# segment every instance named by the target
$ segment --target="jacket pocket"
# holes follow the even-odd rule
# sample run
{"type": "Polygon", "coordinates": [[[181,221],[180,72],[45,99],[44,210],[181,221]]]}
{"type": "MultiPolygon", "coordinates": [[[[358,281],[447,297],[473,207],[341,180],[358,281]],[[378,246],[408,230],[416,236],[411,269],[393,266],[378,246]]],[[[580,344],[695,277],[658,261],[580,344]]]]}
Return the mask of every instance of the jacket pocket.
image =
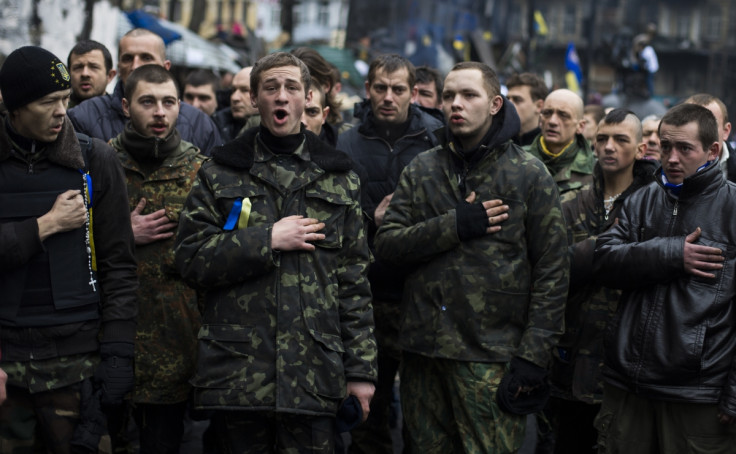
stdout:
{"type": "Polygon", "coordinates": [[[249,367],[253,362],[252,340],[253,330],[250,326],[222,324],[205,324],[200,328],[198,336],[198,362],[197,371],[191,382],[194,387],[233,389],[245,389],[253,385],[255,375],[253,370],[249,367]]]}
{"type": "Polygon", "coordinates": [[[231,228],[227,229],[228,230],[263,224],[275,221],[274,217],[273,208],[268,206],[265,189],[259,186],[251,185],[245,185],[243,186],[231,186],[219,187],[214,190],[214,196],[219,209],[226,219],[223,228],[230,222],[232,217],[231,228]]]}
{"type": "Polygon", "coordinates": [[[321,191],[315,188],[306,189],[305,198],[306,209],[305,216],[310,218],[314,218],[325,224],[325,228],[321,231],[326,237],[322,240],[314,242],[315,246],[326,249],[341,249],[343,242],[344,224],[347,211],[354,201],[344,195],[321,191]]]}

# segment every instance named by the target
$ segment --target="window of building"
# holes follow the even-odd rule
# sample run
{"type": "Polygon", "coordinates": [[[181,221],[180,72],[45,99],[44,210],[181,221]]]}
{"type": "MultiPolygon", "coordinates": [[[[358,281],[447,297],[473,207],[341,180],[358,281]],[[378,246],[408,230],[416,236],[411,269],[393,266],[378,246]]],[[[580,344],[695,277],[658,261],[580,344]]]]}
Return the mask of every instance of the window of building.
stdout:
{"type": "Polygon", "coordinates": [[[686,12],[681,12],[677,15],[676,35],[678,38],[689,39],[690,31],[690,15],[686,12]]]}
{"type": "Polygon", "coordinates": [[[720,39],[722,23],[722,13],[720,5],[710,5],[706,13],[705,24],[704,37],[709,40],[718,40],[720,39]]]}
{"type": "Polygon", "coordinates": [[[573,5],[566,5],[564,9],[562,31],[564,35],[575,35],[577,32],[577,9],[576,5],[572,4],[573,5]]]}
{"type": "Polygon", "coordinates": [[[329,3],[326,1],[322,1],[318,3],[317,19],[317,23],[322,26],[329,26],[329,3]]]}
{"type": "Polygon", "coordinates": [[[280,27],[281,25],[281,9],[280,5],[276,4],[273,4],[271,8],[271,16],[270,21],[271,23],[271,27],[280,27]]]}

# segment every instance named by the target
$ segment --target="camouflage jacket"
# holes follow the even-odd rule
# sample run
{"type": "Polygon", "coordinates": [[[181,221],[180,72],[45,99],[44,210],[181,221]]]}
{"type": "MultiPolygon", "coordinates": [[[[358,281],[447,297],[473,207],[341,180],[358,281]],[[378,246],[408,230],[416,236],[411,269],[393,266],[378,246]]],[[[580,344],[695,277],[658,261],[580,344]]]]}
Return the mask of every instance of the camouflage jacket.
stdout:
{"type": "Polygon", "coordinates": [[[593,185],[575,193],[575,197],[562,204],[563,214],[567,223],[571,266],[570,285],[565,316],[565,331],[553,353],[553,364],[550,376],[554,394],[559,397],[591,403],[600,403],[602,398],[603,337],[607,323],[615,312],[622,291],[596,284],[592,277],[593,250],[597,236],[611,228],[619,215],[624,201],[636,190],[653,182],[653,173],[657,165],[652,161],[638,160],[634,166],[634,181],[614,202],[611,210],[607,215],[604,206],[603,176],[599,165],[595,164],[593,185]]]}
{"type": "MultiPolygon", "coordinates": [[[[400,264],[414,265],[406,280],[402,310],[400,345],[403,350],[427,356],[464,361],[506,362],[516,355],[546,368],[552,348],[562,332],[564,307],[568,286],[567,240],[556,186],[543,164],[510,141],[518,132],[518,116],[516,129],[501,127],[499,144],[492,148],[480,147],[485,154],[475,166],[463,170],[465,191],[460,188],[461,171],[456,170],[454,146],[450,143],[445,143],[417,156],[405,169],[376,238],[376,251],[381,258],[400,264]],[[478,201],[500,198],[509,206],[509,218],[503,222],[501,232],[462,242],[457,235],[455,207],[472,192],[476,192],[478,201]]],[[[504,106],[494,120],[508,111],[504,106]]]]}
{"type": "MultiPolygon", "coordinates": [[[[186,401],[192,388],[187,381],[193,376],[196,353],[196,336],[200,326],[200,316],[197,305],[197,293],[185,284],[174,265],[174,238],[136,246],[139,283],[138,297],[139,307],[135,352],[136,384],[132,397],[134,402],[165,404],[186,401]]],[[[149,214],[164,208],[170,220],[177,221],[197,172],[205,158],[194,145],[182,140],[179,144],[154,172],[146,175],[133,157],[124,147],[123,135],[130,133],[127,127],[119,136],[111,140],[111,144],[116,151],[125,171],[130,209],[132,211],[143,197],[147,202],[142,214],[149,214]]],[[[142,145],[154,147],[153,138],[148,138],[142,145]]]]}
{"type": "Polygon", "coordinates": [[[581,134],[576,134],[575,141],[559,156],[554,158],[544,153],[541,148],[540,139],[543,136],[540,134],[531,145],[523,148],[546,164],[545,165],[557,184],[560,194],[563,195],[568,191],[581,189],[584,185],[592,183],[593,177],[593,170],[596,160],[588,142],[581,134]]]}
{"type": "Polygon", "coordinates": [[[346,381],[376,381],[376,357],[370,287],[366,276],[370,258],[359,202],[360,183],[347,156],[322,143],[316,135],[304,130],[305,140],[293,154],[273,154],[262,144],[258,127],[213,152],[213,159],[202,166],[181,216],[177,238],[176,263],[184,278],[193,285],[206,290],[202,327],[199,338],[196,374],[192,380],[196,408],[270,411],[334,416],[346,393],[346,381]],[[275,222],[289,215],[312,217],[325,222],[325,239],[315,242],[316,251],[274,251],[271,247],[271,232],[275,222]]]}

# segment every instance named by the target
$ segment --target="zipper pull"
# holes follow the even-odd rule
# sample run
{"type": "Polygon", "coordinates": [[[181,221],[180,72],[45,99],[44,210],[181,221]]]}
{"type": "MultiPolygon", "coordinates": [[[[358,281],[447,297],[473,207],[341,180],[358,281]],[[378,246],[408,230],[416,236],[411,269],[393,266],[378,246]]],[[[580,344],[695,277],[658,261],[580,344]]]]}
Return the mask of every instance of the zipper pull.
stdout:
{"type": "Polygon", "coordinates": [[[673,212],[673,216],[677,216],[678,212],[678,209],[679,201],[676,201],[675,205],[674,206],[673,212]]]}

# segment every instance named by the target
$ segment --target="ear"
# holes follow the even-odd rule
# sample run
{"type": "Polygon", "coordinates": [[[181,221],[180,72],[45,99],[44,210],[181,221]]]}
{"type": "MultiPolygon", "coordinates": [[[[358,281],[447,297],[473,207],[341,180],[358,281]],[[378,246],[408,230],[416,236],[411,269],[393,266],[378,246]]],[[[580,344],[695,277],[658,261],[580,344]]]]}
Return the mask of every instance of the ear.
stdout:
{"type": "Polygon", "coordinates": [[[249,93],[250,97],[251,105],[253,108],[257,108],[258,107],[257,102],[257,98],[252,89],[249,93]]]}
{"type": "Polygon", "coordinates": [[[307,104],[311,102],[313,97],[313,93],[311,89],[307,91],[305,100],[305,104],[307,104]]]}
{"type": "Polygon", "coordinates": [[[491,105],[490,112],[491,116],[495,115],[499,112],[503,105],[503,99],[500,95],[496,95],[491,101],[491,105]]]}
{"type": "Polygon", "coordinates": [[[171,62],[170,60],[166,60],[163,65],[164,67],[167,71],[170,70],[171,66],[171,62]]]}
{"type": "Polygon", "coordinates": [[[540,100],[534,101],[535,109],[538,114],[540,114],[544,104],[544,100],[542,99],[538,99],[540,100]]]}
{"type": "Polygon", "coordinates": [[[130,118],[129,107],[130,107],[127,99],[123,97],[122,102],[122,107],[124,114],[127,118],[130,118]]]}
{"type": "Polygon", "coordinates": [[[637,151],[635,157],[638,160],[643,158],[647,145],[645,142],[641,142],[637,147],[637,151]]]}
{"type": "Polygon", "coordinates": [[[578,124],[576,130],[576,134],[582,134],[585,128],[586,122],[587,122],[585,118],[583,116],[578,122],[578,124]]]}
{"type": "Polygon", "coordinates": [[[365,97],[368,98],[369,98],[370,86],[370,84],[367,80],[365,83],[365,97]]]}
{"type": "Polygon", "coordinates": [[[117,73],[115,69],[112,69],[108,72],[107,77],[107,83],[109,84],[113,80],[117,73]]]}
{"type": "Polygon", "coordinates": [[[322,114],[323,115],[322,124],[324,124],[325,123],[330,111],[330,107],[328,106],[324,108],[322,114]]]}
{"type": "Polygon", "coordinates": [[[719,142],[715,142],[709,147],[708,152],[708,161],[716,161],[719,159],[721,151],[721,147],[722,143],[720,140],[719,142]]]}
{"type": "Polygon", "coordinates": [[[418,96],[418,87],[415,85],[411,90],[412,95],[411,97],[412,101],[410,102],[415,102],[415,101],[418,96]]]}
{"type": "Polygon", "coordinates": [[[731,127],[732,127],[730,122],[729,122],[724,125],[724,136],[726,137],[722,137],[723,142],[724,141],[727,141],[729,136],[730,136],[731,131],[731,127]]]}

